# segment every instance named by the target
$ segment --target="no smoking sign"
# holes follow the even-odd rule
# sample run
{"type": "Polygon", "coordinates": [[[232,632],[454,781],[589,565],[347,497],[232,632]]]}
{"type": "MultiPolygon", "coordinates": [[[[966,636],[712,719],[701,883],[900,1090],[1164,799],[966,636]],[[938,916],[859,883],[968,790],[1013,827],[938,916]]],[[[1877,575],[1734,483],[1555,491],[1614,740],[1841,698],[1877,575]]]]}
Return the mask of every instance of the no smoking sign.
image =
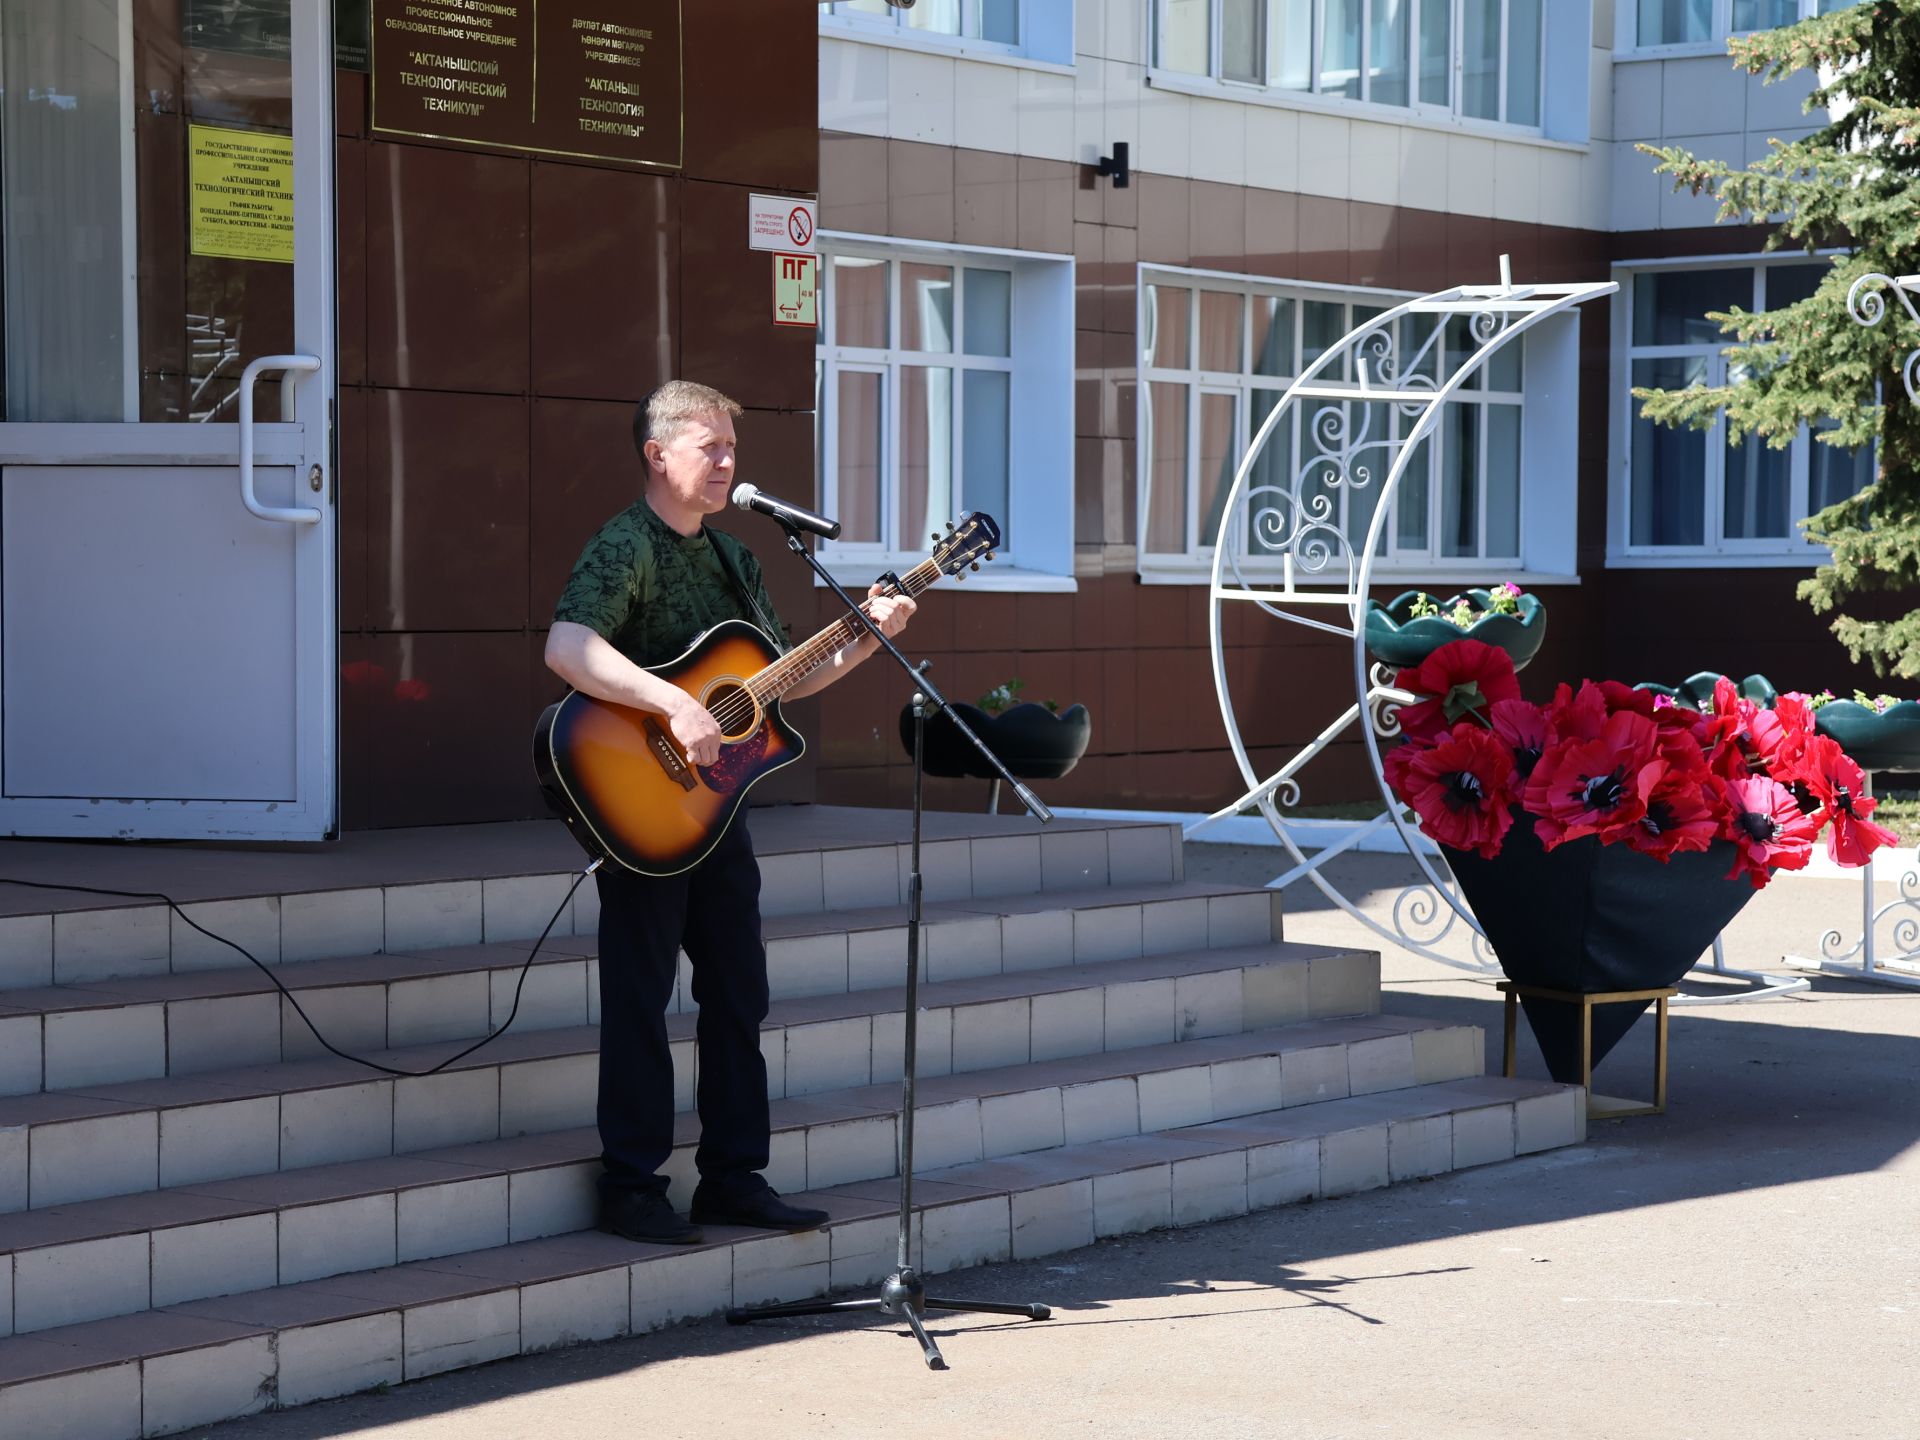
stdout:
{"type": "Polygon", "coordinates": [[[792,253],[812,253],[815,247],[814,241],[817,224],[817,202],[809,199],[754,194],[749,197],[749,244],[752,249],[792,253]]]}

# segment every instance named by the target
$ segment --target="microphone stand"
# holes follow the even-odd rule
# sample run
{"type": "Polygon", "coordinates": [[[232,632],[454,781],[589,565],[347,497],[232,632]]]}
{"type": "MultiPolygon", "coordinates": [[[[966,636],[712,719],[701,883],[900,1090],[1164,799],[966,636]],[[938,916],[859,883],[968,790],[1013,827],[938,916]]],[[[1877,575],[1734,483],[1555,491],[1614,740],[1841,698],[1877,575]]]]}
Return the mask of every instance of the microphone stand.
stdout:
{"type": "Polygon", "coordinates": [[[878,1298],[836,1301],[818,1300],[726,1310],[727,1324],[739,1325],[762,1319],[870,1311],[903,1316],[920,1344],[929,1370],[947,1369],[944,1358],[922,1321],[929,1310],[998,1314],[1044,1321],[1052,1315],[1047,1305],[947,1300],[928,1296],[922,1278],[912,1266],[911,1234],[919,963],[923,889],[920,860],[923,807],[924,729],[929,706],[942,712],[1011,787],[1030,813],[1044,823],[1053,820],[1052,811],[1006,767],[953,710],[952,706],[925,677],[930,662],[912,663],[871,621],[806,546],[796,527],[780,519],[788,548],[802,558],[916,685],[913,701],[913,788],[902,1094],[900,1122],[900,1183],[896,1269],[882,1281],[878,1298]]]}

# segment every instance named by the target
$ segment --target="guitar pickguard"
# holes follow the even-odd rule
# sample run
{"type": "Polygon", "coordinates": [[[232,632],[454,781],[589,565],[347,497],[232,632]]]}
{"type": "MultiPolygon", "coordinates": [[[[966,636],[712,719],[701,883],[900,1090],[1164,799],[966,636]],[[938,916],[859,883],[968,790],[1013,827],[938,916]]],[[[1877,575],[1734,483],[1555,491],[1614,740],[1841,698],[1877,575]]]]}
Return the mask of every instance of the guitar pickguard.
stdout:
{"type": "Polygon", "coordinates": [[[701,780],[710,788],[721,794],[731,794],[754,778],[767,755],[769,744],[769,730],[763,723],[753,734],[738,742],[723,746],[718,760],[712,766],[696,767],[701,780]]]}

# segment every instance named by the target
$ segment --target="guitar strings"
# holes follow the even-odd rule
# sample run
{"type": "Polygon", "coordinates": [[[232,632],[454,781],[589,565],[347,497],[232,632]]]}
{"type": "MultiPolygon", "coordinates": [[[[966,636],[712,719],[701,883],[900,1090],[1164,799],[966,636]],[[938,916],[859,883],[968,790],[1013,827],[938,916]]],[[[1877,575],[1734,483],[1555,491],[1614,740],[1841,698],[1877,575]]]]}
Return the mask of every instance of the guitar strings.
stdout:
{"type": "MultiPolygon", "coordinates": [[[[751,720],[761,707],[826,664],[842,650],[859,639],[865,627],[856,627],[851,617],[843,617],[810,640],[740,684],[741,693],[730,694],[711,712],[725,734],[751,720]]],[[[885,593],[915,596],[940,578],[936,561],[924,560],[885,593]],[[930,568],[933,572],[929,577],[921,574],[930,568]]]]}

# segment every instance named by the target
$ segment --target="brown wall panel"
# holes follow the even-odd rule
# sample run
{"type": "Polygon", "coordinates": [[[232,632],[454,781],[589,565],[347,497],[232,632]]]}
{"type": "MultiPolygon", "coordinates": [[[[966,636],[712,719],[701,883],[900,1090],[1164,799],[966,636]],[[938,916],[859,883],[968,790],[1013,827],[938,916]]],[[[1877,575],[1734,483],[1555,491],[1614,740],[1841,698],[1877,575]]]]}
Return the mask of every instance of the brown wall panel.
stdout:
{"type": "Polygon", "coordinates": [[[786,0],[682,0],[686,176],[780,191],[811,193],[819,186],[817,131],[817,10],[786,0]]]}
{"type": "Polygon", "coordinates": [[[672,377],[678,354],[679,183],[669,177],[536,161],[532,167],[531,279],[532,390],[541,395],[623,400],[640,396],[672,377]]]}
{"type": "Polygon", "coordinates": [[[1073,246],[1073,186],[1076,167],[1064,162],[1021,155],[1018,160],[1018,244],[1021,249],[1059,254],[1071,253],[1073,246]]]}
{"type": "Polygon", "coordinates": [[[899,140],[887,141],[886,166],[890,235],[949,244],[955,239],[954,149],[899,140]]]}
{"type": "Polygon", "coordinates": [[[367,462],[369,609],[375,628],[386,630],[523,630],[528,624],[529,413],[525,398],[400,390],[373,391],[368,404],[367,462]]]}
{"type": "MultiPolygon", "coordinates": [[[[826,133],[820,135],[820,228],[867,234],[886,234],[888,224],[887,141],[877,137],[826,133]]],[[[1010,180],[1013,166],[1012,157],[992,157],[1005,162],[1010,180]]]]}
{"type": "Polygon", "coordinates": [[[477,821],[540,813],[540,800],[528,757],[531,707],[527,635],[517,632],[461,634],[425,633],[379,636],[371,654],[386,674],[368,687],[369,720],[378,739],[373,764],[375,824],[384,826],[477,821]]]}
{"type": "Polygon", "coordinates": [[[374,385],[519,394],[528,389],[530,162],[522,158],[440,149],[422,145],[376,142],[369,146],[367,196],[369,376],[374,385]]]}
{"type": "MultiPolygon", "coordinates": [[[[964,244],[1008,248],[1019,244],[1019,164],[1016,156],[964,149],[954,152],[955,241],[964,244]]],[[[837,153],[852,158],[843,143],[858,137],[823,137],[823,200],[827,193],[826,170],[827,145],[830,138],[837,153]]],[[[866,195],[874,180],[864,176],[853,188],[854,195],[866,195]]],[[[849,219],[860,219],[850,204],[842,211],[836,195],[836,214],[849,213],[849,219]]],[[[871,231],[871,224],[845,227],[871,231]]],[[[836,176],[846,167],[836,166],[836,176]]]]}
{"type": "Polygon", "coordinates": [[[1237,272],[1244,271],[1247,215],[1246,191],[1243,187],[1193,180],[1189,185],[1189,227],[1188,250],[1193,266],[1237,272]]]}

